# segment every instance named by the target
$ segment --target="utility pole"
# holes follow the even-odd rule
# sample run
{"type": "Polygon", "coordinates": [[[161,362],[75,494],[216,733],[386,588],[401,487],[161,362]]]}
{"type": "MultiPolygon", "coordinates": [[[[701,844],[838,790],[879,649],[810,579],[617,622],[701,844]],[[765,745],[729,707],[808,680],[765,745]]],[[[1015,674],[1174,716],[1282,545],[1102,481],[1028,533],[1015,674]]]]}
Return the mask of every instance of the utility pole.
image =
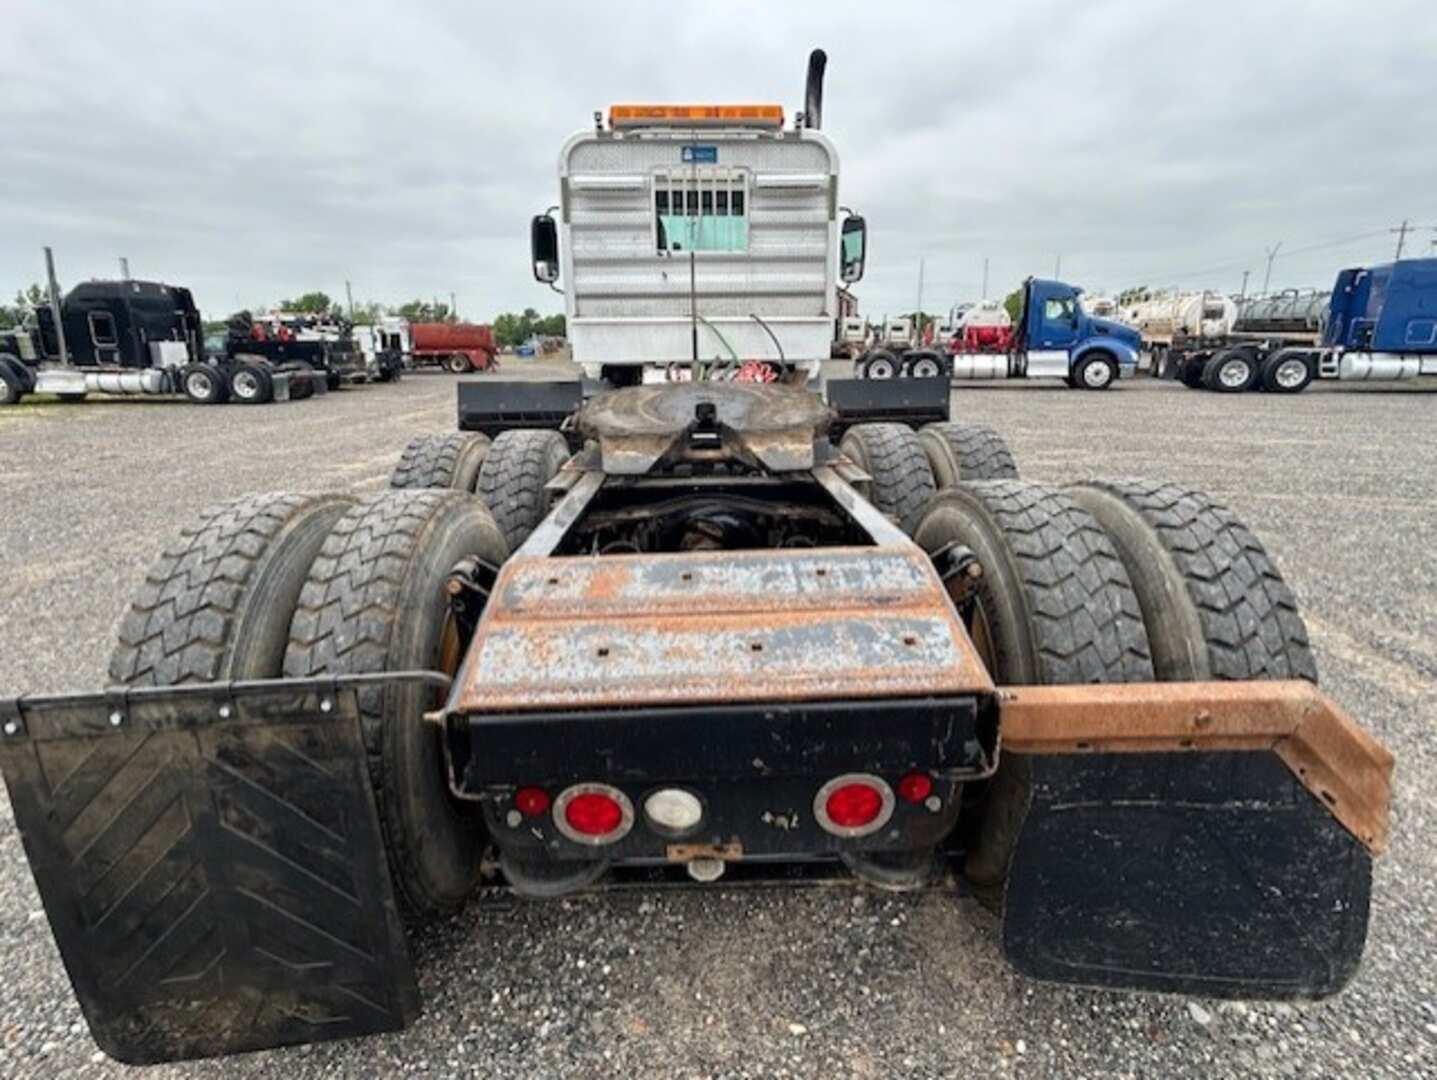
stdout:
{"type": "Polygon", "coordinates": [[[1411,227],[1408,220],[1404,219],[1399,227],[1395,228],[1389,229],[1389,233],[1396,234],[1398,238],[1396,246],[1396,250],[1394,258],[1400,260],[1402,255],[1405,242],[1405,238],[1411,227]]]}
{"type": "Polygon", "coordinates": [[[925,259],[921,256],[918,271],[917,296],[917,305],[915,314],[915,318],[921,322],[923,303],[924,279],[924,271],[925,259]]]}
{"type": "Polygon", "coordinates": [[[1243,273],[1242,284],[1240,292],[1240,299],[1245,298],[1248,283],[1251,271],[1249,270],[1244,270],[1243,273]]]}
{"type": "Polygon", "coordinates": [[[458,323],[456,292],[450,291],[450,298],[451,302],[450,307],[450,318],[451,322],[458,323]]]}
{"type": "Polygon", "coordinates": [[[1061,280],[1061,252],[1055,258],[1054,280],[1061,280]]]}
{"type": "Polygon", "coordinates": [[[1267,262],[1262,293],[1265,296],[1268,292],[1273,263],[1283,242],[1279,241],[1269,249],[1266,249],[1267,258],[1267,262]]]}
{"type": "Polygon", "coordinates": [[[351,281],[347,278],[345,282],[348,310],[350,321],[354,320],[355,311],[355,307],[353,298],[351,281]]]}
{"type": "Polygon", "coordinates": [[[127,281],[131,280],[129,267],[127,257],[120,256],[119,262],[121,277],[122,281],[127,281]]]}
{"type": "Polygon", "coordinates": [[[988,296],[989,274],[989,258],[985,256],[983,262],[983,281],[980,299],[986,299],[988,296]]]}

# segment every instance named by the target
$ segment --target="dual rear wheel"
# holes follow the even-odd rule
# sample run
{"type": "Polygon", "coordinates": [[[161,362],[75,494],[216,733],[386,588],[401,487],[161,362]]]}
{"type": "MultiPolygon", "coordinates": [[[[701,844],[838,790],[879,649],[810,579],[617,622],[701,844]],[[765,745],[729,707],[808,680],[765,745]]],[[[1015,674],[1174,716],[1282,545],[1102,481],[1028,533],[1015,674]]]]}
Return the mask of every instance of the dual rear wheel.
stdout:
{"type": "MultiPolygon", "coordinates": [[[[937,495],[912,531],[917,543],[932,554],[956,542],[973,550],[985,572],[961,610],[975,645],[998,685],[1055,685],[1076,683],[1229,679],[1316,679],[1316,667],[1295,599],[1259,541],[1229,510],[1197,490],[1139,480],[1096,481],[1060,488],[1009,480],[966,483],[937,495]]],[[[1009,754],[977,799],[965,823],[966,871],[976,896],[993,907],[1000,903],[1010,861],[1032,788],[1025,759],[1009,754]]]]}
{"type": "MultiPolygon", "coordinates": [[[[449,612],[446,584],[456,562],[474,556],[499,566],[509,549],[483,502],[462,491],[423,489],[385,491],[361,501],[342,496],[259,495],[226,503],[207,511],[154,563],[121,625],[109,668],[112,681],[130,686],[171,686],[197,682],[426,670],[454,673],[464,648],[449,612]]],[[[458,908],[478,884],[484,832],[478,813],[449,795],[437,728],[422,721],[423,713],[441,703],[414,685],[362,688],[359,694],[361,729],[393,879],[408,912],[418,918],[438,917],[458,908]]]]}

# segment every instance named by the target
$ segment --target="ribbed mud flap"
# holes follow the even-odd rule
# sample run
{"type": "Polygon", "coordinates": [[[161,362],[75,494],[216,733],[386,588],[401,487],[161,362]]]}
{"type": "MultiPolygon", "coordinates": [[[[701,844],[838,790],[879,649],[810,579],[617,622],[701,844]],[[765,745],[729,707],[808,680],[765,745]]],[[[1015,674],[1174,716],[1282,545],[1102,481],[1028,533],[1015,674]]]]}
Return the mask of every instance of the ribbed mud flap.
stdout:
{"type": "Polygon", "coordinates": [[[389,879],[359,729],[355,690],[293,679],[260,691],[215,687],[131,691],[127,696],[53,698],[0,704],[0,759],[16,819],[57,944],[95,1039],[108,1054],[124,1062],[145,1063],[200,1057],[398,1029],[418,1013],[418,995],[389,879]]]}
{"type": "Polygon", "coordinates": [[[1189,993],[1223,997],[1310,998],[1333,994],[1347,983],[1357,967],[1365,941],[1371,878],[1371,854],[1271,751],[1014,756],[1032,772],[1032,795],[1010,868],[1004,905],[1003,942],[1008,959],[1020,972],[1042,980],[1101,987],[1189,993]]]}

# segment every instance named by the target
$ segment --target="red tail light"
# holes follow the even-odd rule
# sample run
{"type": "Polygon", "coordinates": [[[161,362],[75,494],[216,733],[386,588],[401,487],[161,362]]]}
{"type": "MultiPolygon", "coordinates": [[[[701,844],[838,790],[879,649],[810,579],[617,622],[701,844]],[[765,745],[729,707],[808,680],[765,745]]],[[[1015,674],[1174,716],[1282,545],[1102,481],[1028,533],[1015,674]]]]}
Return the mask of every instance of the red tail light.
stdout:
{"type": "Polygon", "coordinates": [[[600,845],[616,842],[629,832],[634,822],[633,805],[624,793],[609,785],[597,783],[586,783],[572,786],[560,794],[554,804],[553,815],[556,826],[563,835],[575,842],[588,845],[600,845]]]}
{"type": "Polygon", "coordinates": [[[821,826],[832,834],[847,838],[866,836],[882,828],[892,815],[894,804],[894,793],[884,780],[873,774],[842,774],[821,787],[814,800],[814,816],[821,826]]]}
{"type": "Polygon", "coordinates": [[[898,796],[907,802],[915,804],[921,803],[933,793],[933,781],[927,774],[914,772],[906,775],[898,781],[897,790],[898,796]]]}
{"type": "Polygon", "coordinates": [[[835,824],[843,828],[858,828],[869,824],[877,818],[882,809],[882,796],[875,787],[864,783],[848,783],[837,788],[829,794],[826,804],[829,819],[835,824]]]}
{"type": "Polygon", "coordinates": [[[546,791],[538,787],[529,786],[521,788],[515,793],[514,800],[515,808],[526,817],[538,817],[547,812],[550,806],[550,798],[546,791]]]}

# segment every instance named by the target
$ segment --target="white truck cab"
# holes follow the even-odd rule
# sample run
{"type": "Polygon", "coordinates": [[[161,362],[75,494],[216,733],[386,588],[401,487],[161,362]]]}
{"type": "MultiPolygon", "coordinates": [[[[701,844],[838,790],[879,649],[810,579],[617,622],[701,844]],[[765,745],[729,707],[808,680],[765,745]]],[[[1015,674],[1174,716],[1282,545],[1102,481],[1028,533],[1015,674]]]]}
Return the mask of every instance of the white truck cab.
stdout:
{"type": "Polygon", "coordinates": [[[559,155],[559,203],[531,223],[535,278],[552,286],[562,279],[568,335],[574,358],[587,376],[617,385],[690,377],[690,366],[767,364],[779,378],[815,378],[833,343],[839,284],[860,280],[864,262],[864,219],[851,214],[840,223],[837,153],[820,131],[821,69],[816,84],[811,70],[807,108],[787,131],[779,105],[614,105],[592,128],[568,138],[559,155]]]}

